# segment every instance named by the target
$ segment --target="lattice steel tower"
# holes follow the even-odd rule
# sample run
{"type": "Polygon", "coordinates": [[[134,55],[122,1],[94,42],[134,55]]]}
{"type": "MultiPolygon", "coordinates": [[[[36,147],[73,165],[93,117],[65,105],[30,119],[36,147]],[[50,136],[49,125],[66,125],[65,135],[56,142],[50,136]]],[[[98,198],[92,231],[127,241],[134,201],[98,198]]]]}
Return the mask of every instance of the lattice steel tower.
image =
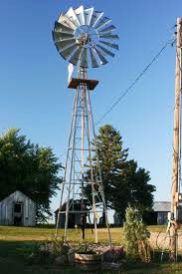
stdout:
{"type": "Polygon", "coordinates": [[[110,243],[111,237],[109,228],[108,219],[101,173],[99,163],[97,148],[93,142],[95,135],[95,131],[90,96],[90,90],[94,90],[99,81],[88,79],[87,71],[88,67],[97,68],[108,63],[106,58],[109,56],[115,57],[113,51],[120,47],[113,41],[119,39],[118,35],[114,33],[116,29],[109,18],[105,17],[103,12],[95,11],[93,7],[87,8],[81,6],[75,9],[71,8],[66,12],[61,14],[55,24],[53,32],[53,39],[57,49],[61,56],[70,63],[77,67],[77,78],[71,78],[68,87],[75,90],[72,118],[66,159],[64,179],[62,186],[60,204],[57,220],[57,230],[61,219],[64,220],[64,240],[67,241],[67,230],[69,222],[69,216],[72,214],[77,214],[85,225],[83,220],[91,214],[93,218],[95,237],[95,242],[98,242],[97,227],[98,217],[100,212],[104,212],[106,225],[108,229],[108,235],[110,243]],[[90,200],[85,196],[85,189],[90,189],[90,200]]]}

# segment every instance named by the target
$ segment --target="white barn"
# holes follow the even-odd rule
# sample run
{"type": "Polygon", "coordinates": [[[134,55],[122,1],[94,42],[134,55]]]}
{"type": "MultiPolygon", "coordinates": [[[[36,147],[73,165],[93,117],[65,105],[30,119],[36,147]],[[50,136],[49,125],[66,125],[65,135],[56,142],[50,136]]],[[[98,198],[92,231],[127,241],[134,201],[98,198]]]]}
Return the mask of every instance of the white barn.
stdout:
{"type": "Polygon", "coordinates": [[[36,224],[36,204],[27,196],[21,192],[20,191],[16,191],[4,199],[0,202],[0,225],[6,225],[27,226],[35,226],[36,224]]]}

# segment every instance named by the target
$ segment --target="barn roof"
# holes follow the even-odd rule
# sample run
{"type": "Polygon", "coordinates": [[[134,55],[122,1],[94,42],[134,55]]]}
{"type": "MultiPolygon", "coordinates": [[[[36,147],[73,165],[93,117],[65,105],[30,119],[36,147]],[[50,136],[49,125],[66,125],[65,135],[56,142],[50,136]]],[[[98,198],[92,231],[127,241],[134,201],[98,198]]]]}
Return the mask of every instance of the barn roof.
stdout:
{"type": "MultiPolygon", "coordinates": [[[[74,206],[76,206],[75,210],[76,210],[80,211],[80,207],[82,202],[81,199],[78,199],[74,200],[74,206]]],[[[63,205],[62,203],[61,210],[62,211],[64,211],[66,208],[66,204],[67,204],[65,201],[63,205]]],[[[88,205],[88,200],[86,199],[84,199],[84,203],[87,207],[88,205]]],[[[61,208],[57,208],[54,212],[54,213],[58,213],[60,209],[61,208]]],[[[72,204],[73,205],[72,201],[73,203],[73,201],[71,198],[69,204],[71,205],[72,204]]]]}
{"type": "Polygon", "coordinates": [[[154,202],[153,210],[156,212],[170,212],[171,208],[171,202],[167,201],[156,201],[158,202],[154,202]]]}
{"type": "Polygon", "coordinates": [[[22,196],[26,198],[27,198],[33,202],[35,202],[33,200],[22,192],[18,190],[12,193],[8,196],[6,197],[2,200],[1,199],[0,203],[6,202],[5,201],[16,196],[22,196]]]}

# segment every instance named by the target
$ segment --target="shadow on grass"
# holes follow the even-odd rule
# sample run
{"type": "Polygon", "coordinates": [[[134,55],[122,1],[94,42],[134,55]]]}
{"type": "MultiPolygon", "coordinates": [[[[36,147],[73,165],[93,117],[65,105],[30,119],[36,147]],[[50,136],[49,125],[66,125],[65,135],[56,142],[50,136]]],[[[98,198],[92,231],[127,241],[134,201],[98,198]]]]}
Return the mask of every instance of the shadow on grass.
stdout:
{"type": "Polygon", "coordinates": [[[25,256],[32,253],[36,246],[36,244],[35,242],[19,241],[0,241],[0,258],[4,258],[9,257],[17,259],[21,259],[25,256]]]}
{"type": "MultiPolygon", "coordinates": [[[[172,263],[171,254],[169,251],[155,250],[152,255],[152,261],[156,263],[172,263]]],[[[182,263],[182,254],[180,253],[178,253],[177,257],[177,261],[178,263],[182,263]]]]}
{"type": "Polygon", "coordinates": [[[28,256],[33,253],[37,246],[37,243],[28,241],[20,241],[22,242],[16,241],[0,241],[0,273],[3,274],[29,274],[27,273],[34,274],[71,274],[76,273],[74,274],[79,274],[80,272],[72,268],[66,267],[52,267],[54,266],[48,264],[40,265],[30,265],[27,260],[28,256]]]}
{"type": "MultiPolygon", "coordinates": [[[[37,247],[37,243],[33,241],[0,241],[0,274],[80,274],[80,271],[74,268],[59,266],[56,267],[52,264],[47,263],[30,265],[27,260],[28,256],[34,252],[37,247]]],[[[99,274],[109,274],[113,273],[118,274],[182,274],[182,263],[172,264],[168,262],[161,264],[159,260],[161,254],[156,254],[156,258],[154,263],[147,264],[128,261],[123,262],[122,271],[116,272],[107,271],[103,273],[99,271],[99,274]]]]}

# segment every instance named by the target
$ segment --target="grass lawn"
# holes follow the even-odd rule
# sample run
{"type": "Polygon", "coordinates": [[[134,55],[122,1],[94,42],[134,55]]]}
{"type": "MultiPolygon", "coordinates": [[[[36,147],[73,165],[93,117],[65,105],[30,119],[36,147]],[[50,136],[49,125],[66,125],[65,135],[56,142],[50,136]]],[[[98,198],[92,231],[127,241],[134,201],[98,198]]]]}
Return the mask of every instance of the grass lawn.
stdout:
{"type": "MultiPolygon", "coordinates": [[[[50,240],[55,234],[55,229],[53,228],[43,228],[39,227],[35,228],[28,227],[28,228],[24,227],[2,226],[0,226],[0,240],[11,241],[35,241],[50,240]]],[[[120,244],[122,243],[122,228],[111,228],[112,239],[113,243],[120,244]]],[[[69,229],[68,232],[68,239],[72,241],[79,241],[80,237],[80,230],[78,229],[69,229]]],[[[106,242],[108,238],[107,235],[107,229],[100,229],[98,230],[99,240],[102,242],[106,242]]],[[[164,226],[149,226],[149,230],[155,232],[165,231],[166,227],[164,226]]],[[[86,240],[91,241],[93,241],[94,235],[93,236],[93,231],[91,229],[87,229],[86,232],[86,240]]],[[[63,235],[63,231],[61,228],[59,231],[60,236],[63,235]]]]}
{"type": "MultiPolygon", "coordinates": [[[[51,239],[55,233],[55,229],[43,228],[36,228],[4,227],[0,226],[0,274],[57,274],[77,274],[81,273],[76,269],[70,268],[55,267],[51,265],[47,264],[41,265],[30,265],[27,260],[28,255],[32,253],[35,247],[36,243],[45,240],[51,239]]],[[[177,264],[148,264],[150,265],[142,264],[138,265],[134,264],[127,266],[126,265],[121,273],[122,274],[182,274],[182,262],[177,264]]],[[[118,244],[122,242],[122,228],[113,228],[111,231],[114,242],[118,244]]],[[[69,236],[70,240],[74,241],[78,241],[80,236],[80,232],[75,230],[69,230],[69,236]]],[[[105,229],[101,229],[99,233],[101,241],[105,242],[107,238],[107,233],[105,229]]],[[[160,231],[166,229],[163,227],[156,226],[154,227],[149,227],[150,230],[155,231],[160,231]]],[[[89,240],[93,238],[91,230],[87,230],[87,239],[89,240]]]]}

